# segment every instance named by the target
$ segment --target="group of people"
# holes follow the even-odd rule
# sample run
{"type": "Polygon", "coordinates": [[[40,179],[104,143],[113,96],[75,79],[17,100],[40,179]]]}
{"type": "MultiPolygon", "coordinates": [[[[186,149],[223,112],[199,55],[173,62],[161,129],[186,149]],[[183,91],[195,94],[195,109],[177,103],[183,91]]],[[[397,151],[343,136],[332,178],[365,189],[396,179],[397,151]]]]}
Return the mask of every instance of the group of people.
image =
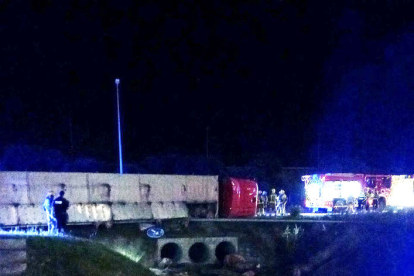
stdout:
{"type": "Polygon", "coordinates": [[[287,196],[284,190],[280,190],[278,195],[276,192],[276,189],[272,189],[269,198],[266,191],[260,191],[259,189],[258,196],[258,210],[257,215],[260,216],[264,216],[268,214],[272,216],[284,216],[286,210],[287,196]]]}
{"type": "Polygon", "coordinates": [[[67,211],[69,207],[69,202],[64,196],[64,191],[59,192],[59,196],[55,198],[53,192],[49,192],[44,202],[43,206],[43,210],[46,212],[48,228],[48,234],[51,235],[58,234],[62,234],[65,232],[68,219],[67,211]]]}

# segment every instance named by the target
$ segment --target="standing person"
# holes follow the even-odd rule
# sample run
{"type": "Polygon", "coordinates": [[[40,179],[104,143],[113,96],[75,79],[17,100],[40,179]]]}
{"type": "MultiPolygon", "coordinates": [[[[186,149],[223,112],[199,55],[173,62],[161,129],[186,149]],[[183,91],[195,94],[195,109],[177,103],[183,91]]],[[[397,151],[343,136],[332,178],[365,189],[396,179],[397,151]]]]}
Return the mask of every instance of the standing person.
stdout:
{"type": "Polygon", "coordinates": [[[276,213],[277,196],[276,191],[275,189],[271,189],[270,200],[269,208],[270,212],[271,215],[275,215],[276,213]]]}
{"type": "Polygon", "coordinates": [[[276,210],[277,215],[282,215],[282,217],[285,213],[286,204],[287,200],[287,197],[284,190],[281,190],[279,193],[279,195],[277,201],[277,212],[276,210]]]}
{"type": "Polygon", "coordinates": [[[287,199],[287,198],[286,194],[284,190],[282,190],[278,193],[280,194],[279,196],[281,208],[281,215],[284,216],[285,214],[287,199]]]}
{"type": "Polygon", "coordinates": [[[366,211],[369,211],[371,206],[373,209],[374,207],[374,191],[371,189],[369,189],[367,194],[366,207],[366,211]]]}
{"type": "Polygon", "coordinates": [[[257,212],[257,216],[261,216],[262,214],[263,213],[264,213],[263,209],[264,207],[264,203],[262,201],[262,192],[260,189],[258,192],[258,197],[257,212]]]}
{"type": "Polygon", "coordinates": [[[261,201],[263,202],[263,210],[262,215],[266,215],[267,210],[268,206],[268,200],[267,193],[266,191],[262,191],[261,201]]]}
{"type": "Polygon", "coordinates": [[[54,233],[55,229],[56,220],[54,216],[53,204],[54,198],[53,192],[52,191],[48,193],[46,198],[43,204],[43,210],[45,211],[47,219],[48,231],[48,233],[49,235],[54,233]]]}
{"type": "Polygon", "coordinates": [[[348,214],[352,214],[354,213],[355,199],[351,194],[347,199],[347,207],[346,211],[348,214]]]}
{"type": "Polygon", "coordinates": [[[282,215],[281,214],[281,202],[280,193],[279,191],[279,196],[277,196],[276,212],[276,216],[282,215]]]}
{"type": "Polygon", "coordinates": [[[66,226],[68,219],[67,209],[69,208],[69,202],[68,200],[64,198],[64,191],[60,191],[62,192],[59,192],[59,197],[58,197],[53,201],[53,205],[55,217],[57,221],[57,227],[58,233],[64,233],[66,229],[66,226]]]}

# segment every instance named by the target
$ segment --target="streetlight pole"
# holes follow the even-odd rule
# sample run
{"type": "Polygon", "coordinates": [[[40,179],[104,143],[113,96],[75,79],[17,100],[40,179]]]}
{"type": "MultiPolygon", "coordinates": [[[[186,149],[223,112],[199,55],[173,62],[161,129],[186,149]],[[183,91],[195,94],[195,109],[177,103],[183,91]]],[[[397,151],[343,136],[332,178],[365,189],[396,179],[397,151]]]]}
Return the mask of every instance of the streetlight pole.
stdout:
{"type": "Polygon", "coordinates": [[[118,133],[119,151],[119,166],[120,174],[123,174],[123,170],[122,151],[122,146],[121,131],[121,127],[120,112],[119,93],[119,89],[120,79],[115,79],[116,88],[117,92],[117,106],[118,124],[118,133]]]}

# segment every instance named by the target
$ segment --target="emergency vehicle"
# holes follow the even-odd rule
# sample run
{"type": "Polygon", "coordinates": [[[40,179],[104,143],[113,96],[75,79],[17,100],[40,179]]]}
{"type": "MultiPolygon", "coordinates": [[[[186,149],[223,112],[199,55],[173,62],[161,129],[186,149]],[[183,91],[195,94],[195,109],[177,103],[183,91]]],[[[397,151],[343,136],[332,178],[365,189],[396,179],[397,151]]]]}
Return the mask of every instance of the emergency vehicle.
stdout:
{"type": "Polygon", "coordinates": [[[387,206],[398,207],[405,207],[414,206],[414,179],[413,175],[372,175],[344,173],[331,173],[329,174],[318,174],[301,176],[305,186],[305,207],[313,209],[315,211],[322,209],[329,211],[336,211],[346,209],[350,204],[359,209],[373,209],[381,211],[387,206]]]}

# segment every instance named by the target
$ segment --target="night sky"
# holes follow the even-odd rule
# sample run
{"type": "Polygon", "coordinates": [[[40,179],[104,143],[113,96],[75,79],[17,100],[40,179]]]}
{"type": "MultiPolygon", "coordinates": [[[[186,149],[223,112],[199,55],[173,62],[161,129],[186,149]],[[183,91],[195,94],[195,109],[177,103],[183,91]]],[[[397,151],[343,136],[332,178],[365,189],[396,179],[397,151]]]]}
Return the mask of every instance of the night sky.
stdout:
{"type": "MultiPolygon", "coordinates": [[[[227,166],[244,166],[257,156],[264,153],[274,156],[285,166],[309,166],[327,170],[359,172],[364,171],[400,172],[413,173],[414,135],[414,46],[413,1],[118,1],[14,1],[0,1],[0,85],[0,145],[4,156],[13,147],[32,147],[64,156],[85,157],[116,164],[118,158],[115,78],[120,78],[121,108],[125,163],[136,163],[155,155],[206,156],[207,131],[209,156],[219,159],[227,166]]],[[[3,165],[10,161],[10,153],[3,165]]]]}

